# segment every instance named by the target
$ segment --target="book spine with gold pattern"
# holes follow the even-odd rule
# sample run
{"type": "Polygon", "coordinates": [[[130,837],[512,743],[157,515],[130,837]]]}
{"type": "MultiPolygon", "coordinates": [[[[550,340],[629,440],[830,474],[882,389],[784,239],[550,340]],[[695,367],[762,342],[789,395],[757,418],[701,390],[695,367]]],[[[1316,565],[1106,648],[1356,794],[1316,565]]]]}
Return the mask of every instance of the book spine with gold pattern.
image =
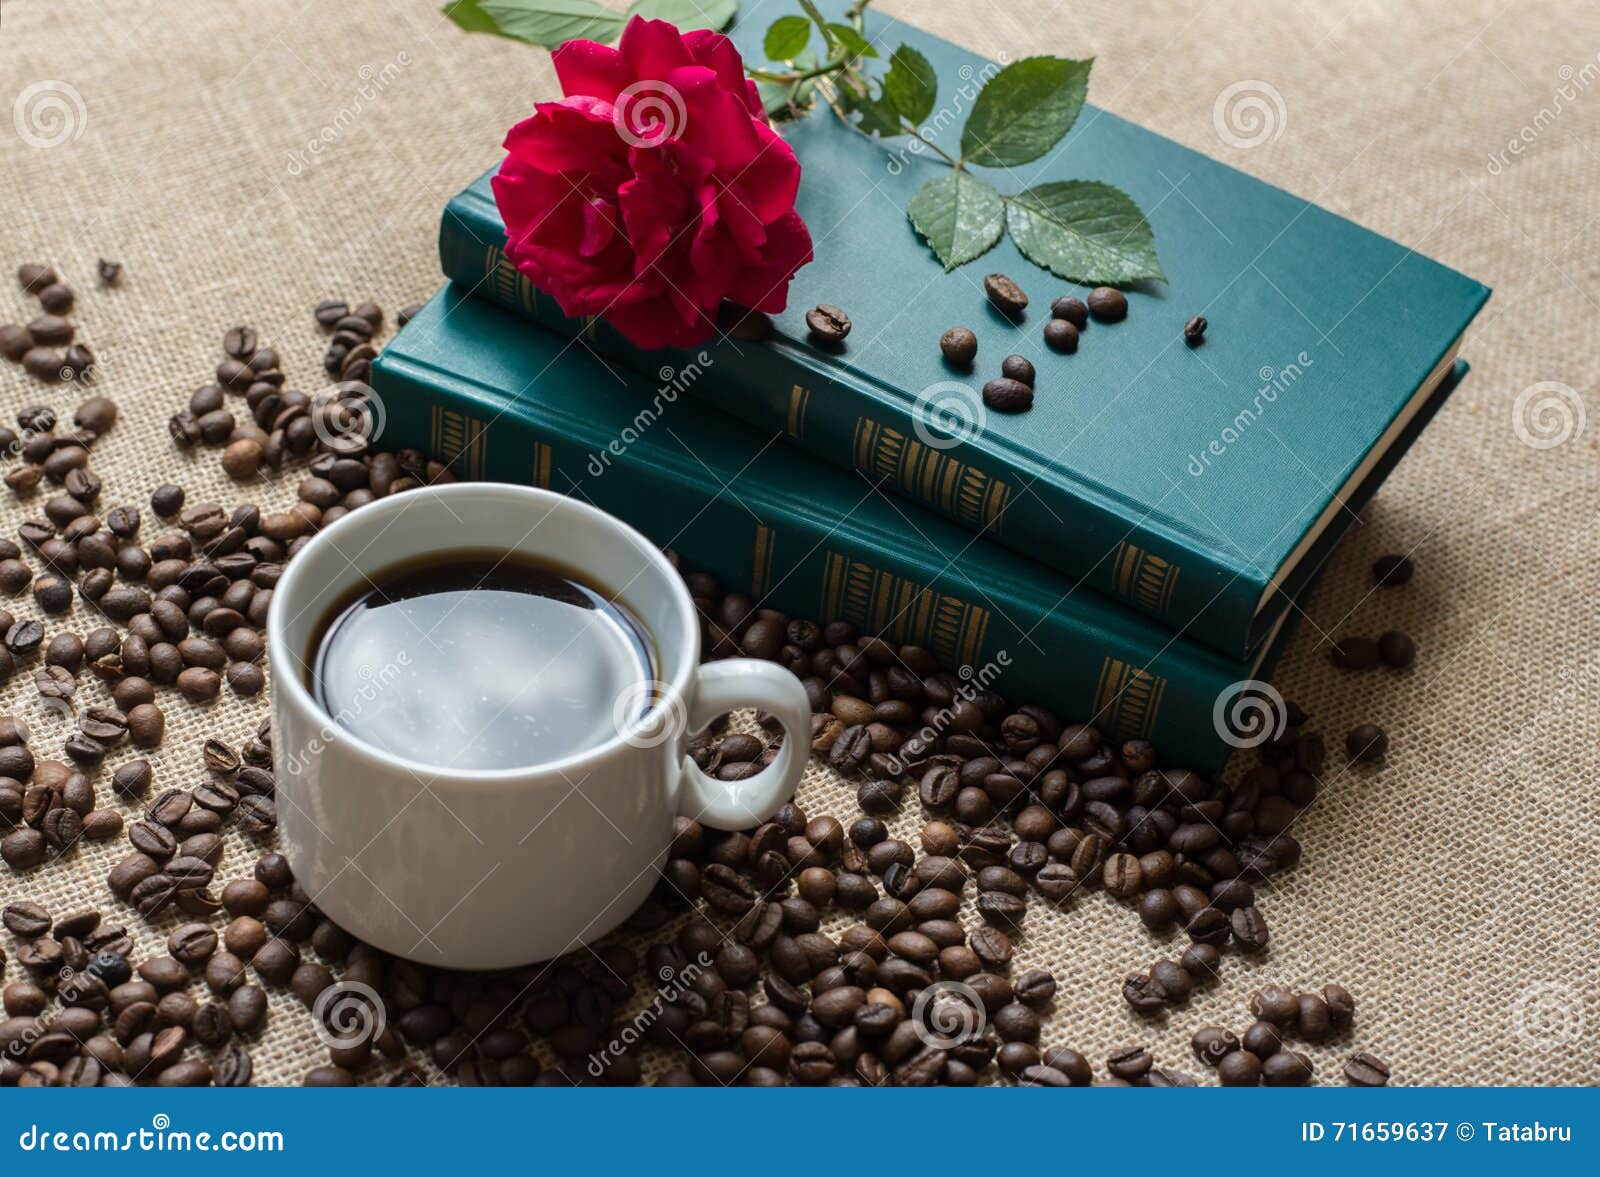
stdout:
{"type": "MultiPolygon", "coordinates": [[[[686,389],[696,397],[938,513],[976,534],[997,541],[1232,657],[1245,657],[1278,614],[1256,616],[1262,583],[1207,550],[1145,527],[1140,513],[1101,498],[1081,495],[1071,480],[1042,478],[1017,468],[990,468],[964,442],[931,435],[912,398],[875,396],[843,365],[775,339],[762,342],[724,340],[706,344],[706,375],[686,389]]],[[[504,230],[492,201],[475,185],[450,202],[443,219],[440,244],[444,273],[460,286],[646,373],[685,362],[685,355],[672,349],[641,353],[600,319],[570,319],[508,261],[503,251],[504,230]]]]}
{"type": "Polygon", "coordinates": [[[793,615],[852,622],[865,632],[930,649],[965,682],[1015,698],[1038,700],[1066,718],[1091,720],[1113,738],[1150,738],[1202,772],[1218,770],[1230,749],[1213,725],[1213,705],[1230,684],[1252,677],[1245,665],[1178,638],[1130,611],[985,540],[971,544],[959,564],[943,554],[971,538],[931,513],[865,491],[859,479],[794,448],[764,442],[756,432],[686,398],[672,405],[670,418],[640,427],[658,390],[625,369],[614,370],[560,336],[523,324],[484,302],[446,289],[401,332],[375,365],[374,388],[385,409],[384,445],[416,445],[451,465],[461,477],[521,483],[577,496],[623,519],[694,567],[714,573],[724,586],[793,615]]]}

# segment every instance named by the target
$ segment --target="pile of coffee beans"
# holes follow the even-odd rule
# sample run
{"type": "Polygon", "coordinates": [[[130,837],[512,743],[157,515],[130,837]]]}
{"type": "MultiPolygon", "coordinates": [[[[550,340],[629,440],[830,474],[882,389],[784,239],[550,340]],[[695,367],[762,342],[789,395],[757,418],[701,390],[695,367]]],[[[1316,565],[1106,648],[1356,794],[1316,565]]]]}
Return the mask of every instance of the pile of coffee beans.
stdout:
{"type": "Polygon", "coordinates": [[[20,362],[29,374],[42,383],[90,379],[95,360],[92,352],[83,344],[74,342],[76,327],[65,317],[73,308],[77,299],[74,290],[62,281],[54,268],[41,263],[27,263],[17,269],[17,279],[23,290],[38,299],[42,313],[26,325],[12,324],[0,325],[0,353],[13,362],[20,362]]]}
{"type": "MultiPolygon", "coordinates": [[[[1298,994],[1280,985],[1267,985],[1251,996],[1249,1012],[1255,1019],[1241,1035],[1212,1024],[1194,1033],[1190,1046],[1199,1062],[1214,1069],[1222,1086],[1302,1086],[1311,1083],[1315,1069],[1309,1055],[1289,1049],[1285,1040],[1296,1035],[1305,1042],[1320,1043],[1348,1032],[1354,1021],[1355,999],[1342,985],[1328,984],[1319,992],[1298,994]]],[[[1343,1067],[1347,1081],[1356,1086],[1380,1086],[1388,1084],[1388,1066],[1364,1051],[1353,1056],[1343,1067]]]]}
{"type": "MultiPolygon", "coordinates": [[[[1052,971],[1024,961],[1029,912],[1101,890],[1158,934],[1180,925],[1191,942],[1179,957],[1130,976],[1123,993],[1142,1013],[1178,1004],[1221,972],[1226,948],[1259,953],[1268,937],[1255,891],[1301,855],[1289,826],[1315,798],[1326,752],[1299,709],[1233,789],[1159,760],[1148,740],[1110,741],[1097,729],[977,688],[921,647],[769,610],[702,573],[686,572],[709,660],[742,655],[777,662],[800,677],[813,711],[811,750],[855,782],[858,814],[808,814],[793,802],[757,828],[722,834],[681,818],[657,888],[628,926],[654,943],[641,955],[614,943],[544,966],[481,975],[422,968],[356,942],[321,913],[270,845],[276,821],[269,723],[238,746],[214,736],[194,752],[199,783],[166,784],[136,751],[160,745],[166,727],[156,688],[170,687],[203,704],[226,683],[243,696],[262,690],[260,629],[280,571],[317,529],[375,499],[454,476],[417,451],[377,451],[367,442],[364,383],[384,317],[378,307],[328,300],[314,318],[331,336],[323,365],[340,383],[317,399],[287,389],[277,354],[245,326],[227,331],[217,372],[172,419],[176,445],[220,447],[223,470],[241,482],[293,467],[300,475],[296,505],[280,512],[189,501],[181,486],[157,487],[148,510],[171,529],[146,544],[134,505],[93,515],[101,489],[87,462],[95,438],[116,421],[116,405],[97,397],[78,409],[75,434],[59,434],[47,408],[22,413],[24,463],[64,489],[0,556],[0,586],[34,593],[47,616],[76,590],[107,622],[82,636],[3,616],[5,667],[40,657],[34,680],[43,698],[69,704],[85,669],[108,685],[114,705],[84,708],[57,758],[36,758],[25,723],[0,717],[0,854],[15,871],[69,859],[81,839],[127,839],[105,883],[128,915],[165,931],[165,952],[135,961],[128,928],[94,910],[57,915],[23,900],[4,912],[24,978],[6,985],[0,1035],[0,1084],[248,1084],[271,990],[287,990],[327,1025],[329,993],[372,1001],[372,1033],[355,1040],[328,1033],[329,1058],[302,1077],[310,1085],[350,1085],[378,1070],[391,1084],[427,1081],[420,1063],[464,1084],[636,1083],[642,1075],[639,1041],[680,1054],[662,1084],[972,1085],[998,1074],[1025,1086],[1082,1086],[1098,1081],[1093,1064],[1071,1046],[1041,1040],[1058,985],[1052,971]],[[217,878],[227,837],[265,841],[250,878],[217,878]],[[923,819],[913,842],[893,837],[887,819],[913,809],[923,819]]],[[[721,721],[689,740],[690,755],[720,780],[749,777],[778,754],[768,717],[748,731],[721,721]]],[[[1195,1083],[1133,1046],[1106,1060],[1100,1082],[1157,1086],[1195,1083]]],[[[1280,1069],[1260,1033],[1215,1061],[1221,1081],[1244,1080],[1251,1054],[1264,1081],[1280,1069]]],[[[1388,1076],[1378,1060],[1357,1054],[1345,1068],[1352,1082],[1388,1076]]],[[[1314,1039],[1318,1008],[1297,997],[1295,1032],[1314,1039]]],[[[1009,356],[1005,378],[1032,383],[1032,364],[1009,356]]],[[[1341,1015],[1329,988],[1320,996],[1330,1024],[1341,1015]]]]}
{"type": "MultiPolygon", "coordinates": [[[[1087,327],[1090,316],[1107,323],[1127,317],[1128,299],[1116,287],[1095,287],[1085,300],[1066,294],[1051,301],[1051,316],[1043,329],[1045,344],[1053,351],[1070,355],[1077,351],[1081,332],[1087,327]]],[[[1021,355],[1011,355],[1002,364],[1002,375],[986,382],[981,390],[985,405],[998,412],[1013,413],[1028,411],[1033,405],[1035,386],[1034,365],[1021,355]]],[[[1006,320],[1020,320],[1029,302],[1028,296],[1015,281],[1003,274],[993,272],[984,278],[984,289],[990,303],[1006,320]]],[[[976,354],[978,341],[971,330],[964,327],[951,327],[940,338],[940,350],[947,362],[958,368],[969,368],[976,354]]],[[[1204,333],[1204,319],[1195,319],[1190,324],[1199,323],[1197,338],[1204,333]]]]}

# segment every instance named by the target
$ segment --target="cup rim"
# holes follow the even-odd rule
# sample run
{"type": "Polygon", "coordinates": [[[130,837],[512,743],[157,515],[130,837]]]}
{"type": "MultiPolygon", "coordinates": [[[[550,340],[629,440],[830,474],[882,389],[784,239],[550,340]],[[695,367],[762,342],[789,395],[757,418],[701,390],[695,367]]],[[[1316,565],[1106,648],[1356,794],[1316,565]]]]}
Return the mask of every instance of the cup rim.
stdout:
{"type": "MultiPolygon", "coordinates": [[[[275,588],[267,617],[267,653],[272,672],[273,710],[280,704],[295,706],[315,719],[327,734],[327,743],[338,743],[385,770],[401,769],[412,774],[473,784],[530,783],[530,778],[570,772],[611,756],[628,744],[628,736],[665,708],[676,706],[686,715],[689,683],[699,663],[700,634],[686,585],[660,548],[628,523],[590,504],[541,488],[489,482],[462,482],[421,486],[365,505],[313,534],[305,547],[287,562],[275,588]],[[617,536],[647,558],[671,588],[679,624],[678,647],[683,653],[680,667],[661,686],[651,706],[631,725],[598,744],[562,758],[502,769],[462,769],[428,764],[384,750],[343,727],[316,699],[297,671],[283,631],[295,587],[307,564],[305,553],[318,544],[333,546],[336,538],[355,535],[381,525],[386,517],[403,511],[418,495],[448,499],[488,496],[515,498],[573,513],[617,536]]],[[[662,635],[653,634],[659,646],[662,635]]]]}

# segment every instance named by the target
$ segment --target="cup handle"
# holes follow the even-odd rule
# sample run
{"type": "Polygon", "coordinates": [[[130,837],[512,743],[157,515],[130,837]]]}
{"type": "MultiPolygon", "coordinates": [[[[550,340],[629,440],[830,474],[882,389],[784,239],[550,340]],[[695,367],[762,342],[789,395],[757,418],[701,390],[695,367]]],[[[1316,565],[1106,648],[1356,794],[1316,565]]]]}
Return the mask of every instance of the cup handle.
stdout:
{"type": "Polygon", "coordinates": [[[746,829],[769,819],[795,791],[809,756],[811,735],[809,699],[795,675],[771,662],[741,658],[713,662],[699,667],[695,701],[688,717],[688,731],[696,733],[720,714],[742,707],[757,707],[774,715],[782,725],[785,738],[776,761],[753,776],[739,781],[722,781],[705,774],[688,755],[684,757],[680,812],[711,827],[726,830],[746,829]]]}

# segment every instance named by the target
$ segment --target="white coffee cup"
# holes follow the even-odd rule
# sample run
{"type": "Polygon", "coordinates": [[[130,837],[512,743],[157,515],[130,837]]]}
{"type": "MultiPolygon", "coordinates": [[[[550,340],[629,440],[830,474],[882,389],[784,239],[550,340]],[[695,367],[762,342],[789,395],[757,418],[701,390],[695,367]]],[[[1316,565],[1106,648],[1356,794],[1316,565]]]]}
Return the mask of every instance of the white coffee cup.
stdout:
{"type": "Polygon", "coordinates": [[[463,483],[415,490],[368,504],[319,532],[287,566],[276,587],[268,618],[268,649],[273,675],[273,744],[280,836],[296,878],[317,905],[341,927],[380,949],[426,964],[473,969],[509,967],[553,958],[608,933],[634,911],[654,887],[680,813],[719,829],[747,828],[769,818],[796,788],[809,750],[811,712],[797,678],[775,664],[741,658],[700,665],[700,632],[695,607],[679,575],[656,546],[624,523],[582,502],[545,491],[491,483],[463,483]],[[328,613],[385,570],[427,554],[485,548],[554,559],[615,594],[651,635],[657,663],[653,705],[638,719],[639,706],[594,718],[602,737],[588,750],[558,761],[502,771],[459,771],[407,761],[352,735],[313,698],[305,671],[328,613]],[[687,739],[722,712],[753,706],[776,716],[786,736],[777,761],[746,780],[725,783],[704,774],[684,752],[687,739]]]}

